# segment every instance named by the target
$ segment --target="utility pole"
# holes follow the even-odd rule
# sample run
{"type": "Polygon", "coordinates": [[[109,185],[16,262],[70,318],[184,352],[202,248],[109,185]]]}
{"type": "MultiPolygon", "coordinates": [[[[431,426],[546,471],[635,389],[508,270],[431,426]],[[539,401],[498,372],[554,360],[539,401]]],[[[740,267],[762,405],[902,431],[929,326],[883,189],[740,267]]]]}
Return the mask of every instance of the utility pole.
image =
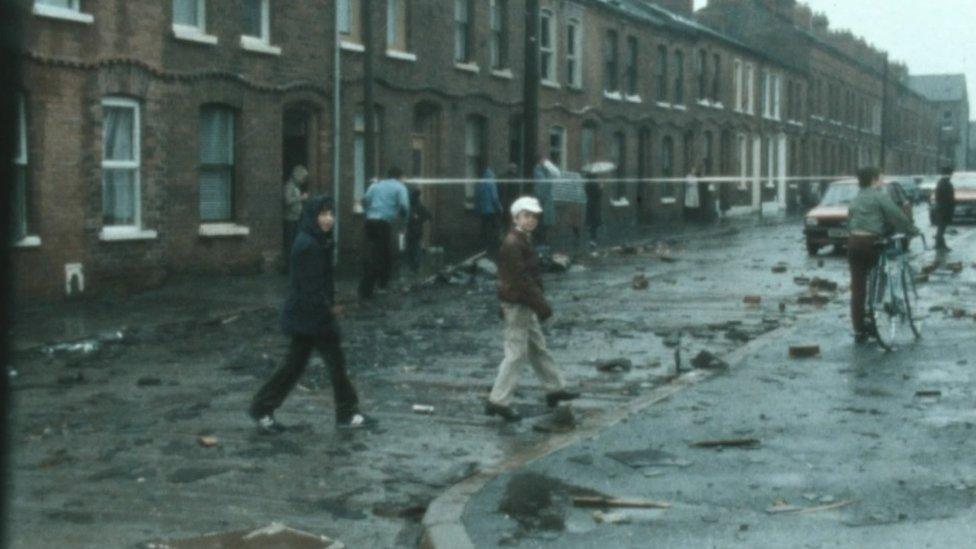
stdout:
{"type": "Polygon", "coordinates": [[[885,53],[884,61],[883,80],[883,86],[881,114],[881,140],[880,163],[880,168],[884,173],[886,165],[886,159],[888,134],[888,106],[889,84],[889,55],[885,53]]]}
{"type": "Polygon", "coordinates": [[[540,84],[539,63],[539,0],[526,0],[524,59],[523,92],[523,176],[528,179],[532,177],[532,173],[538,156],[537,151],[539,135],[539,88],[540,84]]]}
{"type": "Polygon", "coordinates": [[[364,49],[363,58],[363,93],[364,99],[363,104],[364,136],[365,140],[364,153],[365,168],[364,173],[366,185],[376,176],[375,123],[374,119],[375,115],[373,91],[373,55],[374,51],[373,32],[373,21],[372,10],[373,4],[372,0],[362,0],[362,13],[361,22],[364,49]]]}
{"type": "Polygon", "coordinates": [[[341,69],[340,2],[334,2],[333,68],[333,116],[332,125],[333,129],[332,142],[332,166],[333,200],[335,216],[334,234],[336,235],[336,244],[333,250],[333,262],[337,263],[341,239],[340,225],[342,209],[340,200],[341,158],[341,77],[342,73],[341,69]]]}

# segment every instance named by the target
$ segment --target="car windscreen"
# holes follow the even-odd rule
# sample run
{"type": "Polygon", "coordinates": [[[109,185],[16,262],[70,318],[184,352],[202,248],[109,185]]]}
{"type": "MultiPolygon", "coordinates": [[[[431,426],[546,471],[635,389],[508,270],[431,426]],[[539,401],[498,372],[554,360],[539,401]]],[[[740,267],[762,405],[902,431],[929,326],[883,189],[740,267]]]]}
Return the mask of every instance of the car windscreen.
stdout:
{"type": "Polygon", "coordinates": [[[834,184],[829,187],[827,192],[821,202],[820,206],[831,206],[848,204],[858,195],[858,186],[850,184],[834,184]]]}

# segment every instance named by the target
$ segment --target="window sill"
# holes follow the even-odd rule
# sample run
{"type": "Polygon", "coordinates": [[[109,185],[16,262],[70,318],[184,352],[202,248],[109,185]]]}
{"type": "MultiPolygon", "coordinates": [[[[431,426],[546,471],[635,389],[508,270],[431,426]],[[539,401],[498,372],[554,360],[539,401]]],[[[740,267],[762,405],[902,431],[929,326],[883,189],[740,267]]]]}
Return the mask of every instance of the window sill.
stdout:
{"type": "Polygon", "coordinates": [[[629,201],[626,197],[622,197],[617,199],[611,199],[609,204],[613,207],[621,208],[631,206],[629,201]]]}
{"type": "Polygon", "coordinates": [[[455,62],[454,67],[458,70],[471,73],[476,74],[480,73],[480,66],[476,63],[469,63],[455,62]]]}
{"type": "Polygon", "coordinates": [[[154,230],[146,230],[129,227],[120,228],[116,227],[103,227],[99,234],[99,239],[104,242],[129,241],[154,240],[158,238],[158,233],[154,230]]]}
{"type": "Polygon", "coordinates": [[[493,69],[491,72],[492,76],[497,78],[506,79],[510,80],[514,78],[513,72],[509,69],[493,69]]]}
{"type": "Polygon", "coordinates": [[[724,104],[720,102],[713,102],[712,105],[713,108],[719,110],[724,110],[725,108],[724,104]]]}
{"type": "Polygon", "coordinates": [[[683,111],[687,111],[687,107],[685,105],[681,104],[679,105],[673,105],[672,108],[676,110],[683,111]]]}
{"type": "Polygon", "coordinates": [[[211,45],[218,45],[218,39],[216,36],[207,34],[197,28],[178,25],[173,25],[172,28],[173,36],[177,39],[197,43],[211,45]]]}
{"type": "Polygon", "coordinates": [[[640,95],[626,95],[625,97],[625,101],[636,104],[641,104],[644,102],[643,101],[640,95]]]}
{"type": "Polygon", "coordinates": [[[235,237],[249,236],[250,230],[248,227],[235,224],[236,223],[204,223],[199,226],[198,233],[199,237],[210,238],[235,237]]]}
{"type": "Polygon", "coordinates": [[[549,80],[542,80],[541,83],[542,86],[557,90],[561,89],[561,85],[559,83],[549,80]]]}
{"type": "Polygon", "coordinates": [[[342,50],[361,53],[365,51],[364,45],[358,43],[343,41],[340,42],[340,47],[342,50]]]}
{"type": "Polygon", "coordinates": [[[13,243],[14,248],[22,249],[37,248],[41,246],[42,242],[40,237],[35,235],[28,235],[13,243]]]}
{"type": "Polygon", "coordinates": [[[624,96],[618,91],[610,91],[604,90],[604,98],[617,101],[622,101],[624,96]]]}
{"type": "Polygon", "coordinates": [[[409,52],[397,50],[386,50],[386,56],[389,58],[402,61],[415,62],[418,60],[416,54],[409,52]]]}
{"type": "Polygon", "coordinates": [[[677,204],[677,198],[673,197],[662,197],[659,202],[663,205],[672,205],[677,204]]]}
{"type": "Polygon", "coordinates": [[[672,107],[671,103],[665,102],[656,102],[656,106],[660,108],[667,109],[671,109],[672,107]]]}
{"type": "Polygon", "coordinates": [[[701,106],[710,108],[712,105],[711,101],[707,99],[701,99],[698,101],[698,105],[701,106]]]}
{"type": "Polygon", "coordinates": [[[41,4],[35,2],[32,11],[33,15],[43,17],[78,23],[89,24],[93,24],[94,20],[94,16],[90,14],[78,11],[41,4]]]}
{"type": "Polygon", "coordinates": [[[245,50],[252,52],[275,56],[281,56],[281,48],[279,47],[273,46],[259,38],[250,36],[240,36],[240,47],[245,50]]]}

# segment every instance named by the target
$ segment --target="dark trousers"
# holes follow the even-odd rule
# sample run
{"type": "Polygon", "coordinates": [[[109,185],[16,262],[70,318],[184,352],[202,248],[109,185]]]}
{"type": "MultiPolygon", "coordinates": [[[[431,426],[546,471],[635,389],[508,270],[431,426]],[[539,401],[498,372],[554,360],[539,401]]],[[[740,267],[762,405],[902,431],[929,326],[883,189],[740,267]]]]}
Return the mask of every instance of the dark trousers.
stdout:
{"type": "Polygon", "coordinates": [[[856,334],[862,334],[865,330],[864,323],[868,276],[872,268],[879,262],[879,251],[876,246],[877,238],[873,236],[852,235],[849,240],[848,247],[848,257],[851,275],[851,316],[853,329],[856,334]]]}
{"type": "Polygon", "coordinates": [[[392,274],[394,259],[394,250],[392,236],[392,225],[388,222],[380,220],[367,220],[365,226],[366,251],[364,259],[364,272],[359,288],[359,295],[364,298],[369,298],[373,296],[374,290],[377,285],[383,290],[388,286],[392,274]]]}
{"type": "Polygon", "coordinates": [[[481,242],[488,255],[493,256],[496,254],[499,246],[500,226],[500,221],[497,214],[481,214],[481,242]]]}
{"type": "Polygon", "coordinates": [[[348,377],[339,332],[334,328],[328,327],[318,336],[293,335],[285,361],[273,374],[254,396],[250,409],[251,415],[255,417],[272,414],[284,401],[302,375],[308,363],[313,348],[319,352],[329,368],[334,397],[336,420],[340,422],[348,421],[358,410],[358,396],[348,377]]]}
{"type": "Polygon", "coordinates": [[[944,221],[940,221],[937,223],[936,244],[936,249],[940,250],[944,250],[948,248],[945,239],[945,235],[948,223],[944,221]]]}
{"type": "Polygon", "coordinates": [[[419,271],[422,256],[421,241],[422,236],[419,231],[415,232],[408,230],[405,239],[406,248],[405,252],[407,264],[413,272],[419,271]]]}

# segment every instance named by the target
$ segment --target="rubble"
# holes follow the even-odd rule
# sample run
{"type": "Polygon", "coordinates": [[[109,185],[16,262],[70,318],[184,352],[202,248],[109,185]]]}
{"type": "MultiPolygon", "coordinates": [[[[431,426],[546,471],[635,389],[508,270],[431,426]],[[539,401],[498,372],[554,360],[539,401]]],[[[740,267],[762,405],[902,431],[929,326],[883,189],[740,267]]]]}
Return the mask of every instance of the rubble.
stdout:
{"type": "Polygon", "coordinates": [[[414,404],[411,409],[415,413],[425,415],[432,415],[435,411],[434,406],[421,404],[414,404]]]}
{"type": "Polygon", "coordinates": [[[666,509],[671,508],[671,504],[666,502],[632,498],[618,498],[602,496],[574,496],[572,499],[573,504],[578,507],[621,508],[666,509]]]}
{"type": "Polygon", "coordinates": [[[619,358],[597,363],[596,367],[598,371],[605,372],[620,372],[632,370],[633,364],[630,359],[623,358],[619,358]]]}
{"type": "Polygon", "coordinates": [[[728,439],[706,440],[694,442],[689,445],[698,448],[753,448],[758,446],[762,443],[759,439],[751,438],[737,438],[733,439],[728,439]]]}
{"type": "Polygon", "coordinates": [[[230,532],[211,533],[186,539],[162,542],[162,541],[147,544],[148,549],[216,549],[224,547],[233,547],[241,549],[258,549],[270,547],[290,548],[325,549],[346,549],[343,543],[324,536],[319,536],[291,528],[283,524],[275,522],[265,527],[253,530],[242,530],[230,532]]]}
{"type": "Polygon", "coordinates": [[[631,517],[625,513],[615,512],[605,512],[597,510],[592,513],[592,516],[595,522],[602,524],[627,524],[631,522],[631,517]]]}
{"type": "Polygon", "coordinates": [[[820,345],[794,345],[789,347],[789,357],[794,359],[801,358],[810,358],[820,356],[820,345]]]}
{"type": "Polygon", "coordinates": [[[839,287],[838,283],[825,279],[816,277],[811,280],[810,285],[811,290],[818,290],[828,292],[836,292],[839,287]]]}
{"type": "Polygon", "coordinates": [[[743,298],[743,303],[751,305],[759,305],[762,301],[762,297],[757,295],[748,295],[743,298]]]}
{"type": "Polygon", "coordinates": [[[567,272],[570,268],[572,264],[572,261],[568,255],[556,253],[552,255],[550,259],[550,272],[567,272]]]}
{"type": "Polygon", "coordinates": [[[787,272],[788,268],[789,267],[785,264],[781,263],[774,265],[771,270],[773,274],[781,274],[787,272]]]}
{"type": "Polygon", "coordinates": [[[199,445],[203,447],[208,448],[216,447],[219,442],[218,438],[214,436],[199,436],[198,441],[199,445]]]}
{"type": "Polygon", "coordinates": [[[724,370],[729,367],[727,363],[708,351],[702,350],[696,357],[692,359],[691,363],[693,367],[699,369],[720,370],[724,370]]]}
{"type": "Polygon", "coordinates": [[[649,288],[649,280],[644,274],[639,274],[634,277],[632,283],[632,287],[636,290],[645,290],[649,288]]]}
{"type": "Polygon", "coordinates": [[[821,307],[827,304],[831,300],[827,297],[814,293],[802,296],[797,299],[797,303],[803,305],[811,305],[821,307]]]}

